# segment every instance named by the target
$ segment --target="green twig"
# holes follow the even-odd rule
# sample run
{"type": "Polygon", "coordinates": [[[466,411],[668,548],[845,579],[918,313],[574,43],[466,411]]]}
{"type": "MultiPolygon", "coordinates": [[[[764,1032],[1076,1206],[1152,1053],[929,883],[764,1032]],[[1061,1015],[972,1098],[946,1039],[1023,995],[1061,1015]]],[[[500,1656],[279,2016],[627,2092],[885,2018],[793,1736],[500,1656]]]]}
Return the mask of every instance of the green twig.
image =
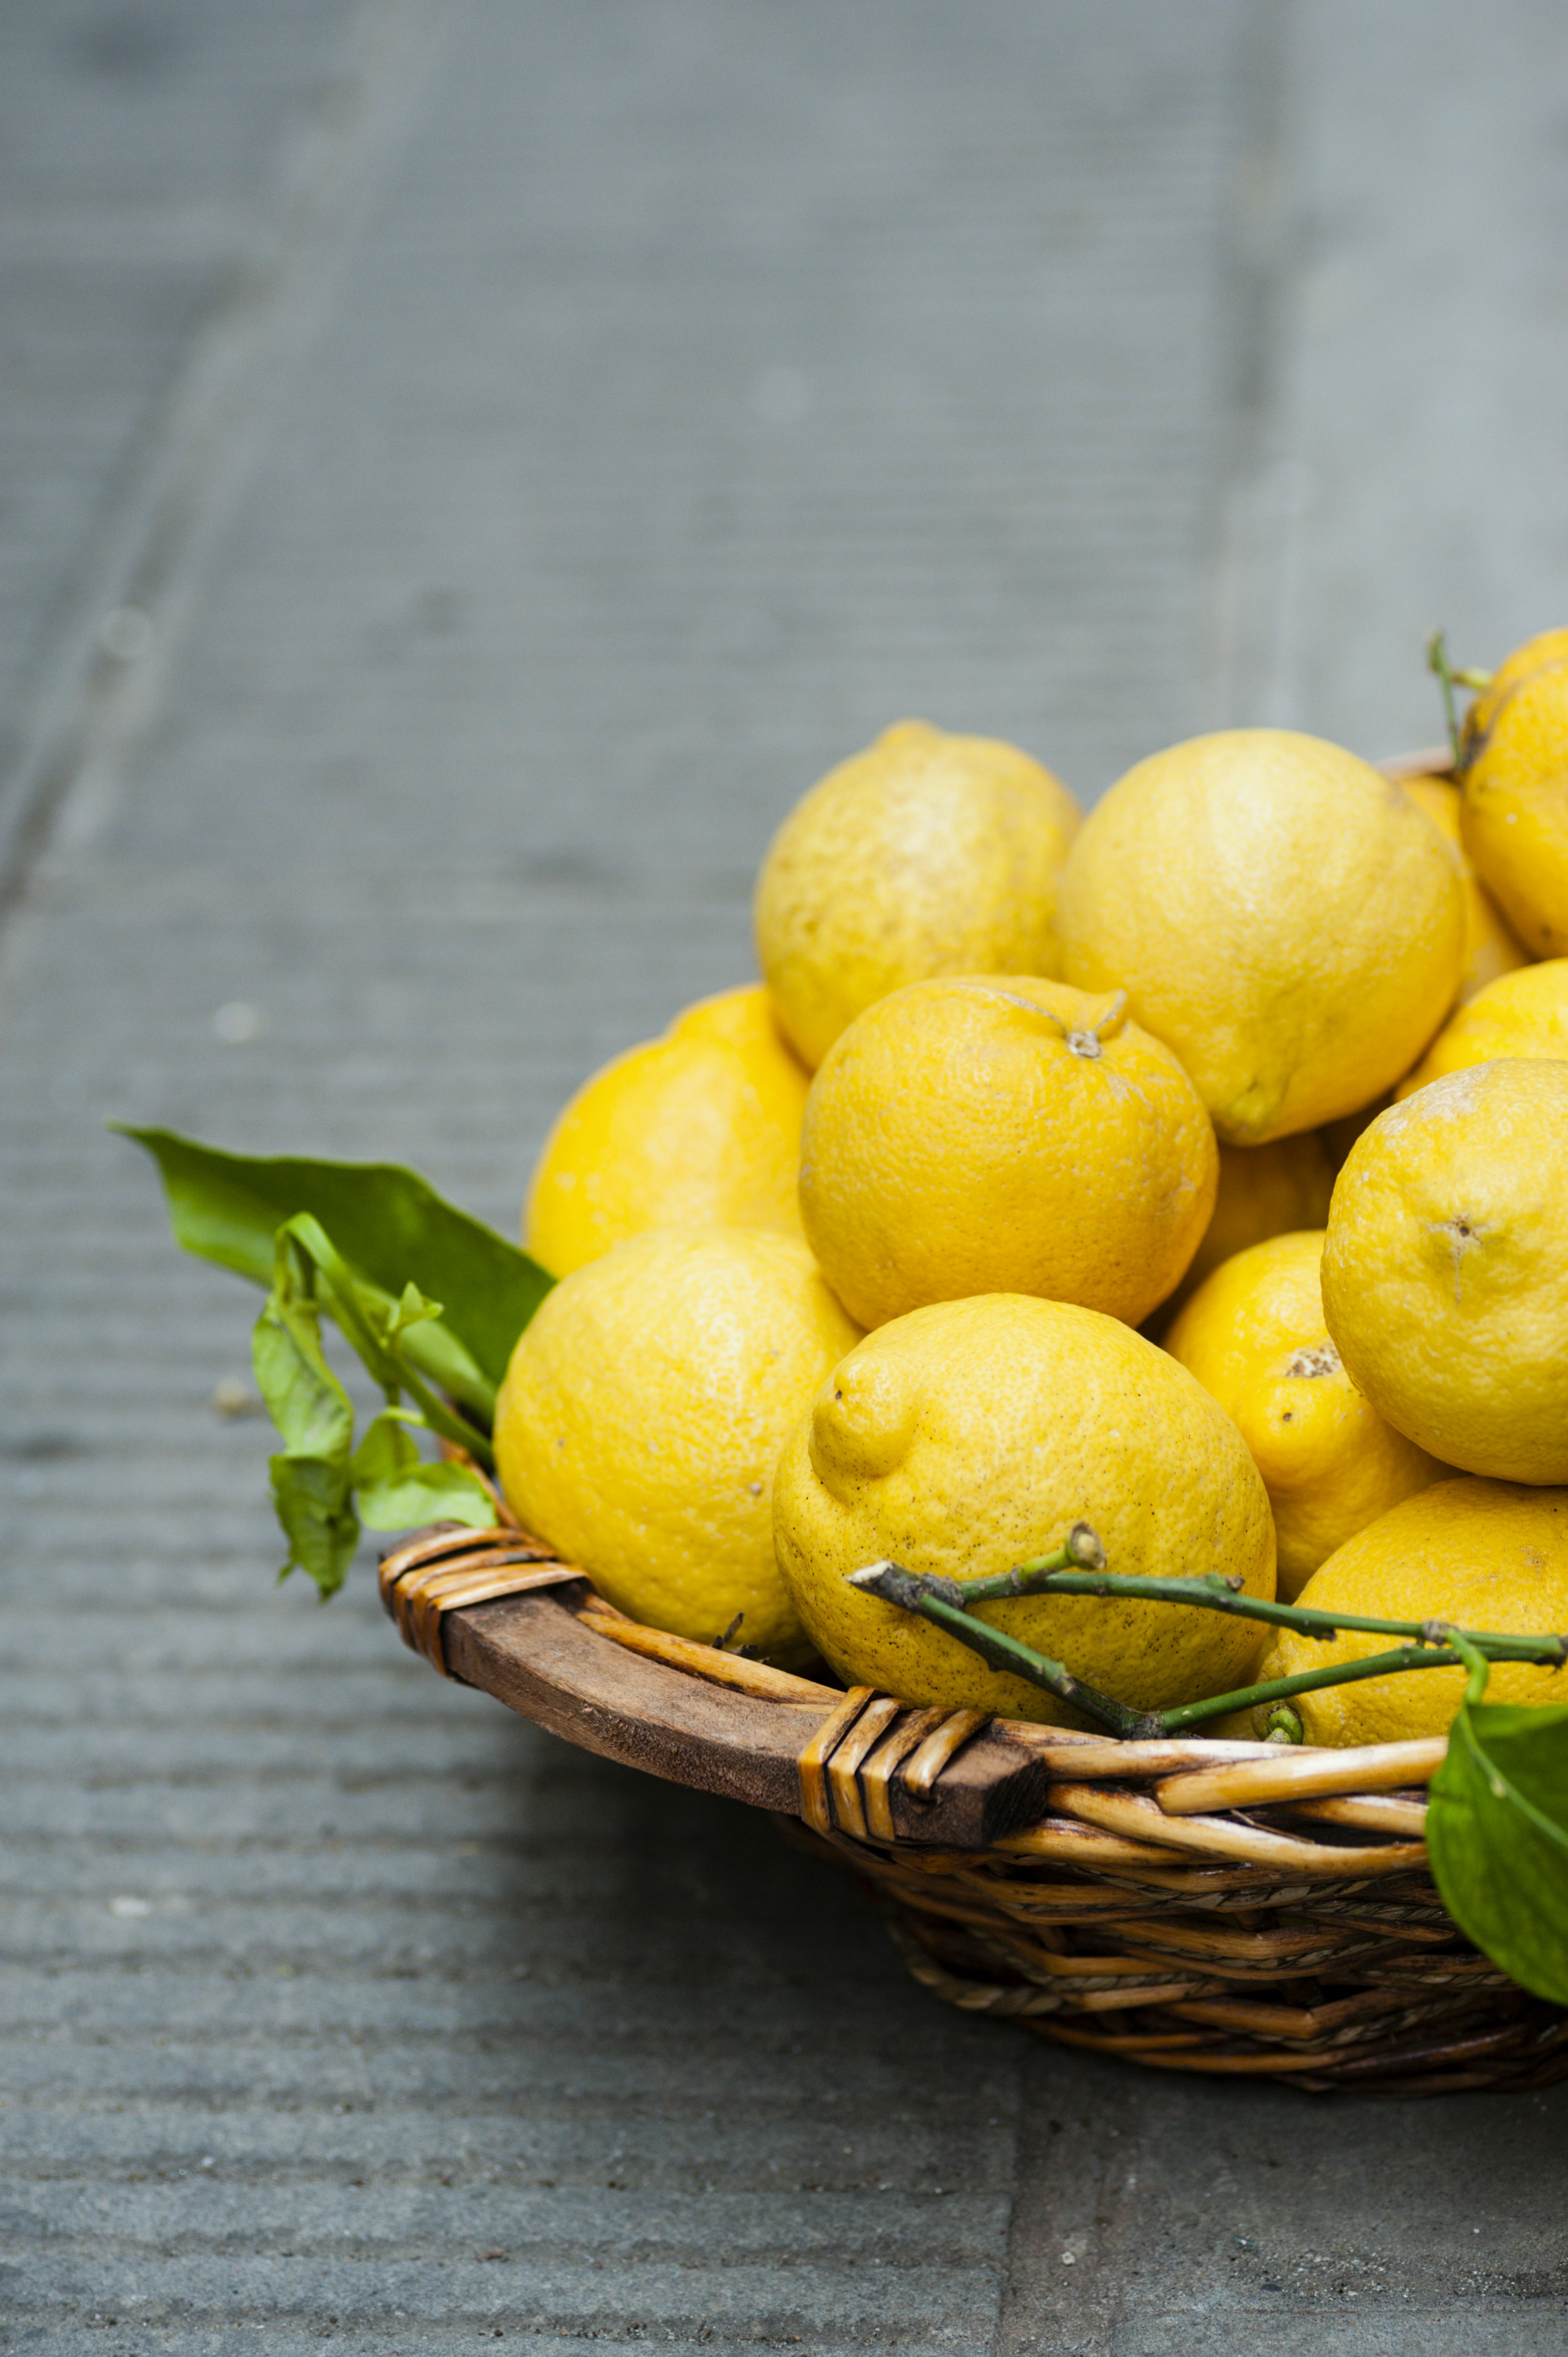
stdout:
{"type": "MultiPolygon", "coordinates": [[[[1242,1590],[1239,1576],[1194,1575],[1165,1577],[1058,1569],[1063,1548],[1052,1556],[1036,1558],[1006,1574],[950,1582],[965,1606],[1015,1596],[1040,1594],[1111,1597],[1186,1605],[1287,1628],[1316,1641],[1329,1641],[1344,1631],[1401,1637],[1423,1645],[1452,1643],[1453,1637],[1447,1622],[1374,1618],[1282,1603],[1251,1596],[1242,1590]]],[[[1509,1632],[1466,1632],[1496,1652],[1492,1658],[1538,1661],[1543,1645],[1558,1666],[1568,1665],[1568,1637],[1527,1637],[1509,1632]]]]}
{"type": "Polygon", "coordinates": [[[1453,667],[1448,659],[1445,632],[1440,629],[1433,632],[1427,645],[1427,666],[1439,680],[1444,698],[1447,731],[1455,773],[1462,767],[1462,735],[1454,691],[1457,686],[1477,694],[1491,684],[1493,673],[1479,669],[1453,667]]]}
{"type": "Polygon", "coordinates": [[[1490,1671],[1490,1658],[1470,1636],[1455,1631],[1450,1633],[1450,1641],[1457,1657],[1464,1663],[1469,1673],[1465,1697],[1466,1706],[1483,1702],[1490,1671]]]}
{"type": "Polygon", "coordinates": [[[1445,631],[1439,629],[1433,632],[1428,641],[1426,652],[1428,668],[1438,679],[1444,701],[1447,733],[1455,770],[1459,769],[1461,759],[1461,735],[1455,693],[1455,675],[1448,660],[1445,631]]]}
{"type": "MultiPolygon", "coordinates": [[[[1334,1685],[1425,1668],[1463,1665],[1471,1673],[1466,1699],[1479,1700],[1493,1660],[1568,1666],[1568,1636],[1462,1631],[1441,1620],[1395,1620],[1334,1612],[1251,1597],[1242,1591],[1240,1577],[1205,1575],[1160,1577],[1109,1573],[1101,1543],[1088,1524],[1079,1523],[1060,1547],[1004,1573],[966,1579],[916,1574],[886,1560],[848,1575],[849,1583],[933,1622],[980,1655],[992,1668],[1022,1677],[1087,1713],[1121,1737],[1135,1738],[1175,1735],[1209,1720],[1334,1685]],[[1158,1712],[1139,1712],[1079,1680],[1067,1667],[969,1612],[972,1606],[1025,1596],[1054,1594],[1184,1605],[1288,1628],[1312,1641],[1327,1642],[1346,1631],[1404,1637],[1405,1645],[1374,1655],[1339,1662],[1158,1712]]],[[[1299,1720],[1293,1712],[1276,1730],[1283,1739],[1299,1740],[1299,1720]]]]}
{"type": "Polygon", "coordinates": [[[932,1576],[912,1575],[886,1561],[849,1575],[853,1585],[927,1619],[979,1655],[992,1669],[1018,1676],[1092,1716],[1121,1738],[1150,1733],[1144,1716],[1081,1682],[1061,1663],[1053,1660],[987,1622],[973,1619],[953,1597],[957,1583],[932,1576]]]}
{"type": "Polygon", "coordinates": [[[381,1385],[390,1404],[395,1404],[400,1390],[409,1393],[431,1430],[467,1452],[488,1471],[494,1471],[495,1460],[490,1441],[474,1426],[446,1405],[408,1361],[398,1332],[378,1333],[366,1314],[363,1295],[344,1261],[313,1214],[301,1213],[285,1223],[284,1232],[319,1273],[330,1294],[332,1309],[338,1325],[373,1380],[381,1385]]]}
{"type": "Polygon", "coordinates": [[[1174,1734],[1215,1717],[1285,1700],[1298,1695],[1342,1684],[1402,1672],[1452,1665],[1469,1660],[1488,1666],[1478,1648],[1466,1644],[1463,1654],[1453,1645],[1439,1647],[1414,1645],[1320,1667],[1159,1713],[1162,1733],[1174,1734]]]}

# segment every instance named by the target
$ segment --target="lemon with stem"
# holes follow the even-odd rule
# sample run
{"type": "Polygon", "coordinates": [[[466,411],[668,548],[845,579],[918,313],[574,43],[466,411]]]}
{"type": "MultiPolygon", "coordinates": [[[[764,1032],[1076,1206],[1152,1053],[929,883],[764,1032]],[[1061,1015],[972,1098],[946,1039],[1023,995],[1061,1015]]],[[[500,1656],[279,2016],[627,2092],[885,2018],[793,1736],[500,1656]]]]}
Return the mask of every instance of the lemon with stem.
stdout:
{"type": "MultiPolygon", "coordinates": [[[[1402,1501],[1337,1550],[1305,1585],[1296,1601],[1306,1608],[1365,1616],[1455,1624],[1463,1629],[1552,1636],[1568,1630],[1568,1491],[1456,1478],[1402,1501]]],[[[1297,1694],[1291,1703],[1307,1743],[1340,1747],[1402,1740],[1446,1732],[1464,1695],[1467,1672],[1462,1666],[1420,1669],[1297,1694]]],[[[1348,1630],[1329,1641],[1282,1629],[1256,1666],[1257,1684],[1353,1662],[1390,1650],[1389,1637],[1348,1630]]],[[[1490,1669],[1487,1702],[1535,1705],[1568,1701],[1568,1668],[1499,1661],[1490,1669]]],[[[1244,1737],[1268,1732],[1268,1706],[1214,1722],[1205,1732],[1244,1737]]]]}
{"type": "MultiPolygon", "coordinates": [[[[784,1448],[774,1486],[777,1555],[804,1627],[840,1675],[921,1704],[972,1707],[1056,1723],[1091,1724],[1058,1697],[1017,1676],[987,1667],[955,1637],[851,1582],[850,1575],[880,1559],[946,1578],[1006,1572],[1086,1522],[1116,1570],[1152,1576],[1217,1570],[1265,1599],[1274,1594],[1273,1528],[1262,1483],[1232,1422],[1186,1370],[1121,1321],[1069,1304],[1019,1295],[993,1295],[929,1306],[877,1329],[835,1367],[784,1448]]],[[[983,1605],[983,1618],[1134,1709],[1161,1707],[1242,1686],[1266,1637],[1259,1624],[1155,1601],[1036,1595],[983,1605]]]]}
{"type": "Polygon", "coordinates": [[[1382,1113],[1354,1146],[1334,1188],[1321,1273],[1326,1325],[1352,1381],[1391,1425],[1432,1455],[1471,1473],[1544,1484],[1568,1482],[1568,1061],[1498,1059],[1447,1073],[1382,1113]]]}
{"type": "Polygon", "coordinates": [[[1217,1151],[1210,1124],[1193,1086],[1171,1052],[1128,1020],[1121,994],[1087,995],[1039,977],[972,975],[912,984],[869,1006],[837,1041],[812,1082],[803,1134],[799,1200],[804,1232],[829,1280],[857,1320],[868,1328],[934,1301],[1001,1291],[1036,1294],[1139,1322],[1178,1282],[1206,1229],[1215,1196],[1217,1151]]]}

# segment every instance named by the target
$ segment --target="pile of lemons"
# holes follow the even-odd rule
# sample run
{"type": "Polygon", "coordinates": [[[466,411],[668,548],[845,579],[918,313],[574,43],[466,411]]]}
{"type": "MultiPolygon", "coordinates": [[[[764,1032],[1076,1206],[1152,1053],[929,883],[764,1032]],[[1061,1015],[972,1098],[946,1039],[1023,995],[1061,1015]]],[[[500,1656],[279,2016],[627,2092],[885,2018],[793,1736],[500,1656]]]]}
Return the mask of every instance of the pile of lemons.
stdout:
{"type": "MultiPolygon", "coordinates": [[[[1470,709],[1456,774],[1392,778],[1331,743],[1283,730],[1233,730],[1176,746],[1133,767],[1085,819],[1058,780],[1014,746],[906,722],[821,780],[785,820],[762,865],[755,916],[762,983],[707,999],[590,1079],[560,1115],[533,1178],[523,1240],[559,1281],[515,1350],[497,1415],[499,1473],[517,1516],[645,1622],[931,1703],[1061,1720],[1065,1707],[844,1577],[877,1558],[950,1577],[1000,1573],[1089,1522],[1118,1573],[1239,1576],[1248,1591],[1355,1612],[1532,1633],[1568,1629],[1568,630],[1513,655],[1470,709]]],[[[1167,1707],[1386,1644],[1371,1636],[1319,1643],[1169,1603],[1033,1596],[982,1607],[985,1616],[1133,1707],[1167,1707]]],[[[1437,1670],[1335,1686],[1299,1698],[1306,1740],[1348,1744],[1441,1729],[1457,1707],[1464,1673],[1437,1670]]],[[[1491,1674],[1494,1700],[1568,1697],[1568,1672],[1506,1664],[1491,1674]]]]}

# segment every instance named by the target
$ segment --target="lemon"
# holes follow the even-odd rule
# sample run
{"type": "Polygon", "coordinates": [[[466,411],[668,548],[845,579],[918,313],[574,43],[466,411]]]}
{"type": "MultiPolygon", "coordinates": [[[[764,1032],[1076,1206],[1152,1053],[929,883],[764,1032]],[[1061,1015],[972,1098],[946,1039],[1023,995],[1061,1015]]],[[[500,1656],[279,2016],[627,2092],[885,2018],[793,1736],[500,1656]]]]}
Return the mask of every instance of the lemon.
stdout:
{"type": "Polygon", "coordinates": [[[1012,975],[959,977],[912,984],[868,1006],[831,1050],[812,1082],[803,1135],[799,1201],[806,1238],[849,1312],[868,1328],[934,1301],[988,1292],[1032,1293],[1079,1303],[1136,1323],[1178,1282],[1208,1223],[1215,1193],[1217,1154],[1210,1125],[1193,1087],[1170,1052],[1122,1017],[1120,1000],[1087,996],[1054,982],[1012,975]]]}
{"type": "MultiPolygon", "coordinates": [[[[1369,1617],[1418,1621],[1434,1619],[1485,1633],[1553,1634],[1568,1631],[1568,1491],[1480,1480],[1449,1480],[1404,1500],[1342,1545],[1311,1578],[1297,1599],[1302,1605],[1369,1617]]],[[[1401,1740],[1446,1732],[1464,1695],[1466,1673],[1458,1666],[1410,1671],[1311,1691],[1293,1698],[1307,1744],[1341,1747],[1401,1740]]],[[[1254,1672],[1259,1683],[1390,1651],[1406,1640],[1349,1631],[1324,1643],[1281,1629],[1254,1672]]],[[[1498,1663],[1489,1670],[1487,1700],[1519,1705],[1568,1701],[1568,1672],[1524,1663],[1498,1663]]],[[[1250,1712],[1216,1724],[1214,1732],[1258,1733],[1257,1717],[1250,1712]]]]}
{"type": "Polygon", "coordinates": [[[700,1641],[714,1641],[744,1613],[735,1641],[779,1662],[801,1659],[808,1650],[773,1555],[770,1491],[779,1450],[825,1375],[858,1337],[799,1241],[762,1232],[717,1227],[655,1229],[631,1239],[565,1278],[549,1294],[516,1346],[499,1398],[494,1433],[498,1471],[507,1500],[525,1527],[592,1574],[602,1594],[634,1619],[700,1641]]]}
{"type": "Polygon", "coordinates": [[[1446,775],[1434,773],[1405,774],[1400,782],[1459,853],[1463,865],[1466,927],[1465,967],[1459,996],[1464,1003],[1502,974],[1527,964],[1531,953],[1524,947],[1478,877],[1461,843],[1461,789],[1446,775]]]}
{"type": "MultiPolygon", "coordinates": [[[[1087,1308],[1011,1294],[933,1305],[884,1327],[857,1346],[832,1372],[785,1448],[775,1483],[776,1545],[802,1623],[840,1675],[922,1705],[965,1706],[1053,1723],[1079,1722],[1049,1694],[1014,1675],[993,1672],[943,1630],[847,1584],[846,1574],[886,1557],[911,1571],[961,1577],[997,1574],[1058,1544],[1075,1523],[1087,1520],[1102,1542],[1112,1571],[1159,1575],[1213,1571],[1240,1577],[1251,1595],[1273,1596],[1273,1532],[1262,1485],[1231,1422],[1185,1370],[1126,1326],[1087,1308]]],[[[1166,1706],[1241,1684],[1263,1641],[1260,1624],[1160,1603],[1040,1596],[983,1605],[980,1615],[1134,1708],[1166,1706]]]]}
{"type": "Polygon", "coordinates": [[[1451,1071],[1381,1114],[1354,1146],[1334,1188],[1322,1266],[1326,1324],[1352,1380],[1391,1424],[1433,1455],[1473,1473],[1538,1483],[1568,1481],[1568,1062],[1507,1059],[1451,1071]]]}
{"type": "Polygon", "coordinates": [[[765,858],[756,891],[756,930],[760,963],[788,1038],[813,1069],[850,1022],[869,1004],[902,985],[940,974],[1009,971],[1052,974],[1058,971],[1053,930],[1057,877],[1080,813],[1067,789],[1025,752],[997,739],[948,735],[922,722],[906,722],[887,730],[871,748],[830,772],[803,798],[780,828],[765,858]]]}
{"type": "Polygon", "coordinates": [[[1477,698],[1466,717],[1460,753],[1464,789],[1460,827],[1465,849],[1523,943],[1537,956],[1558,956],[1568,951],[1568,630],[1544,633],[1514,652],[1477,698]]]}
{"type": "Polygon", "coordinates": [[[1326,1221],[1335,1170],[1325,1142],[1317,1131],[1304,1131],[1256,1147],[1219,1146],[1217,1195],[1210,1221],[1185,1276],[1165,1307],[1165,1317],[1175,1313],[1214,1270],[1248,1247],[1290,1231],[1321,1227],[1326,1221]]]}
{"type": "Polygon", "coordinates": [[[1395,1094],[1401,1100],[1444,1074],[1495,1060],[1509,1058],[1568,1060],[1568,958],[1555,958],[1504,974],[1455,1014],[1395,1094]]]}
{"type": "Polygon", "coordinates": [[[1168,1331],[1165,1346],[1203,1385],[1235,1421],[1268,1491],[1275,1523],[1279,1595],[1290,1601],[1336,1548],[1397,1502],[1451,1472],[1385,1422],[1347,1376],[1324,1320],[1319,1275],[1325,1236],[1320,1231],[1279,1234],[1237,1254],[1210,1275],[1168,1331]]]}
{"type": "Polygon", "coordinates": [[[756,1226],[800,1235],[794,1186],[808,1077],[778,1032],[765,988],[750,985],[697,1003],[676,1019],[661,1040],[631,1049],[590,1078],[566,1105],[552,1129],[533,1178],[524,1220],[524,1244],[553,1274],[563,1277],[625,1238],[658,1224],[712,1222],[756,1226]]]}
{"type": "Polygon", "coordinates": [[[1458,857],[1401,788],[1351,754],[1316,738],[1281,730],[1248,728],[1197,738],[1142,761],[1112,789],[1082,825],[1063,868],[1057,915],[1064,978],[1086,991],[1128,990],[1133,1018],[1173,1049],[1193,1079],[1223,1142],[1252,1145],[1330,1121],[1362,1105],[1410,1069],[1452,1006],[1465,968],[1465,900],[1458,857]]]}

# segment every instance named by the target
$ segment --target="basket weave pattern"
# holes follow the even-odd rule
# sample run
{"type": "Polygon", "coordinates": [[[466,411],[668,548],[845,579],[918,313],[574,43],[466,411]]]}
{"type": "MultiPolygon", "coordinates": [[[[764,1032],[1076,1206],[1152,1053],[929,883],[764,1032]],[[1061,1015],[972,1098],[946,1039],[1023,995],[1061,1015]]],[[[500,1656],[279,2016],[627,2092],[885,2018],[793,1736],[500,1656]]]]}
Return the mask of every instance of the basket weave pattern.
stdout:
{"type": "MultiPolygon", "coordinates": [[[[1338,1752],[1180,1741],[1132,1742],[1015,1726],[1055,1770],[1046,1818],[979,1852],[935,1851],[878,1837],[883,1778],[898,1773],[897,1707],[856,1688],[836,1709],[803,1754],[801,1839],[848,1865],[877,1898],[908,1969],[933,1995],[961,2008],[1018,2020],[1047,2038],[1176,2070],[1293,2078],[1308,2091],[1355,2085],[1387,2093],[1542,2085],[1568,2073],[1568,2014],[1528,1996],[1466,1942],[1441,1904],[1425,1857],[1423,1785],[1444,1753],[1441,1738],[1338,1752]]],[[[914,1738],[937,1713],[901,1713],[914,1738]]]]}
{"type": "Polygon", "coordinates": [[[789,1838],[849,1868],[875,1897],[913,1977],[945,2003],[1018,2022],[1046,2038],[1176,2071],[1283,2078],[1309,2092],[1340,2088],[1391,2094],[1541,2087],[1568,2074],[1568,2012],[1529,1996],[1469,1945],[1443,1908],[1426,1860],[1424,1786],[1445,1749],[1442,1738],[1341,1751],[1177,1739],[1140,1743],[907,1705],[862,1686],[844,1692],[631,1622],[593,1592],[586,1575],[515,1528],[484,1533],[431,1531],[386,1557],[381,1595],[407,1641],[448,1674],[448,1631],[461,1626],[462,1674],[593,1749],[650,1765],[648,1729],[658,1723],[658,1772],[768,1805],[789,1838]],[[994,1820],[1000,1830],[957,1847],[940,1831],[994,1820]],[[1006,1823],[1010,1796],[1031,1796],[1024,1822],[1006,1823]],[[793,1762],[795,1814],[779,1806],[793,1762]],[[992,1786],[1004,1807],[977,1817],[992,1786]]]}

